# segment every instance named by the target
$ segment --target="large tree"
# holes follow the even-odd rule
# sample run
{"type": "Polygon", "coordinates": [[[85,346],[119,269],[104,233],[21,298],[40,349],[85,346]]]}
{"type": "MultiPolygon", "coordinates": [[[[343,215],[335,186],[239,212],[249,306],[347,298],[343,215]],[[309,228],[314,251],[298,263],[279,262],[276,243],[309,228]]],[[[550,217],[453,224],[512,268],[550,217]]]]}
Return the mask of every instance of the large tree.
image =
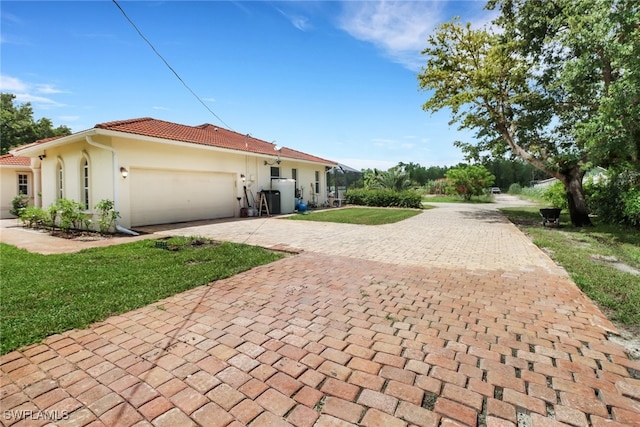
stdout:
{"type": "Polygon", "coordinates": [[[481,196],[488,187],[492,186],[495,180],[495,176],[490,173],[483,165],[464,165],[447,170],[446,177],[450,184],[450,190],[461,196],[466,200],[471,200],[472,196],[481,196]]]}
{"type": "Polygon", "coordinates": [[[622,164],[637,165],[640,145],[638,138],[638,66],[639,16],[634,0],[496,0],[489,4],[489,8],[499,8],[501,14],[492,28],[474,29],[455,20],[441,25],[429,39],[429,46],[422,52],[429,58],[419,77],[420,88],[433,92],[422,108],[434,112],[447,107],[452,110],[452,123],[458,123],[461,129],[476,130],[476,143],[457,142],[469,158],[480,159],[487,156],[517,156],[564,183],[572,223],[577,226],[591,225],[582,187],[582,179],[586,170],[595,164],[610,166],[622,164]]]}
{"type": "Polygon", "coordinates": [[[51,120],[47,118],[41,118],[35,122],[33,115],[33,110],[30,103],[15,105],[16,96],[8,93],[0,93],[0,154],[6,154],[11,148],[22,145],[34,142],[41,139],[71,134],[71,129],[66,126],[59,126],[54,128],[51,120]]]}

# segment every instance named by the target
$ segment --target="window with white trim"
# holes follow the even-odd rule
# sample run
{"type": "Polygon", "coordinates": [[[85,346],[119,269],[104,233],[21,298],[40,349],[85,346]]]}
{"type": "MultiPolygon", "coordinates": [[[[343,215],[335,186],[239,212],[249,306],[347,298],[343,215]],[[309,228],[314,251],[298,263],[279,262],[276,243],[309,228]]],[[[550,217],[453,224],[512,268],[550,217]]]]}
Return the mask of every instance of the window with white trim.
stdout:
{"type": "Polygon", "coordinates": [[[29,178],[27,174],[18,174],[18,194],[20,195],[24,195],[28,196],[30,195],[29,186],[29,178]]]}
{"type": "Polygon", "coordinates": [[[84,206],[85,210],[88,210],[90,205],[90,196],[89,163],[88,159],[84,158],[82,162],[81,176],[82,178],[82,185],[81,192],[82,190],[81,198],[81,202],[84,206]]]}
{"type": "Polygon", "coordinates": [[[64,174],[62,162],[59,160],[57,164],[56,177],[56,188],[57,198],[59,199],[64,198],[64,174]]]}
{"type": "Polygon", "coordinates": [[[319,171],[315,171],[315,192],[316,194],[320,194],[320,173],[319,171]]]}

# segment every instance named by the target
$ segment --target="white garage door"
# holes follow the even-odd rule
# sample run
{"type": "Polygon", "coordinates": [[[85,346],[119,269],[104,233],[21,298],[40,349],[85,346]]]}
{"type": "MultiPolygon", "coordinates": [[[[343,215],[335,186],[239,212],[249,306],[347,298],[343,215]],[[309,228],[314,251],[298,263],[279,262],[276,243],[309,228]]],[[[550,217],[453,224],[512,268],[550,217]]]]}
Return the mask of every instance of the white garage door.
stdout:
{"type": "Polygon", "coordinates": [[[130,172],[131,198],[131,226],[138,226],[230,217],[234,216],[237,204],[235,194],[233,174],[223,173],[161,170],[132,168],[130,172]]]}

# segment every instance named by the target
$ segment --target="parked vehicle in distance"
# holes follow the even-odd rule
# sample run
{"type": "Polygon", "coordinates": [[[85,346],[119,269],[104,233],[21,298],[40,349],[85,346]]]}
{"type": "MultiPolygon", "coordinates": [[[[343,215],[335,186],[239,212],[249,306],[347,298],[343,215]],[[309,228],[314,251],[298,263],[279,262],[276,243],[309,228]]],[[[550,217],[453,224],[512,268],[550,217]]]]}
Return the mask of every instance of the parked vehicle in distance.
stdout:
{"type": "Polygon", "coordinates": [[[501,189],[498,187],[491,187],[490,189],[490,193],[493,194],[501,194],[501,189]]]}

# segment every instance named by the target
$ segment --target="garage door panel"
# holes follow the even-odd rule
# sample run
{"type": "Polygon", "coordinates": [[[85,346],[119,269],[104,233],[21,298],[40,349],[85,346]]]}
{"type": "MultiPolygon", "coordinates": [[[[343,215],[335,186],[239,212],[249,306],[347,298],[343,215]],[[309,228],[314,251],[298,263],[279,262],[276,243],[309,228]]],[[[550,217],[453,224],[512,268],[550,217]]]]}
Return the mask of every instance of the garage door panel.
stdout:
{"type": "Polygon", "coordinates": [[[137,226],[220,218],[231,217],[235,214],[235,204],[234,175],[226,173],[179,171],[174,171],[132,168],[130,172],[131,184],[131,219],[132,226],[137,226]]]}

